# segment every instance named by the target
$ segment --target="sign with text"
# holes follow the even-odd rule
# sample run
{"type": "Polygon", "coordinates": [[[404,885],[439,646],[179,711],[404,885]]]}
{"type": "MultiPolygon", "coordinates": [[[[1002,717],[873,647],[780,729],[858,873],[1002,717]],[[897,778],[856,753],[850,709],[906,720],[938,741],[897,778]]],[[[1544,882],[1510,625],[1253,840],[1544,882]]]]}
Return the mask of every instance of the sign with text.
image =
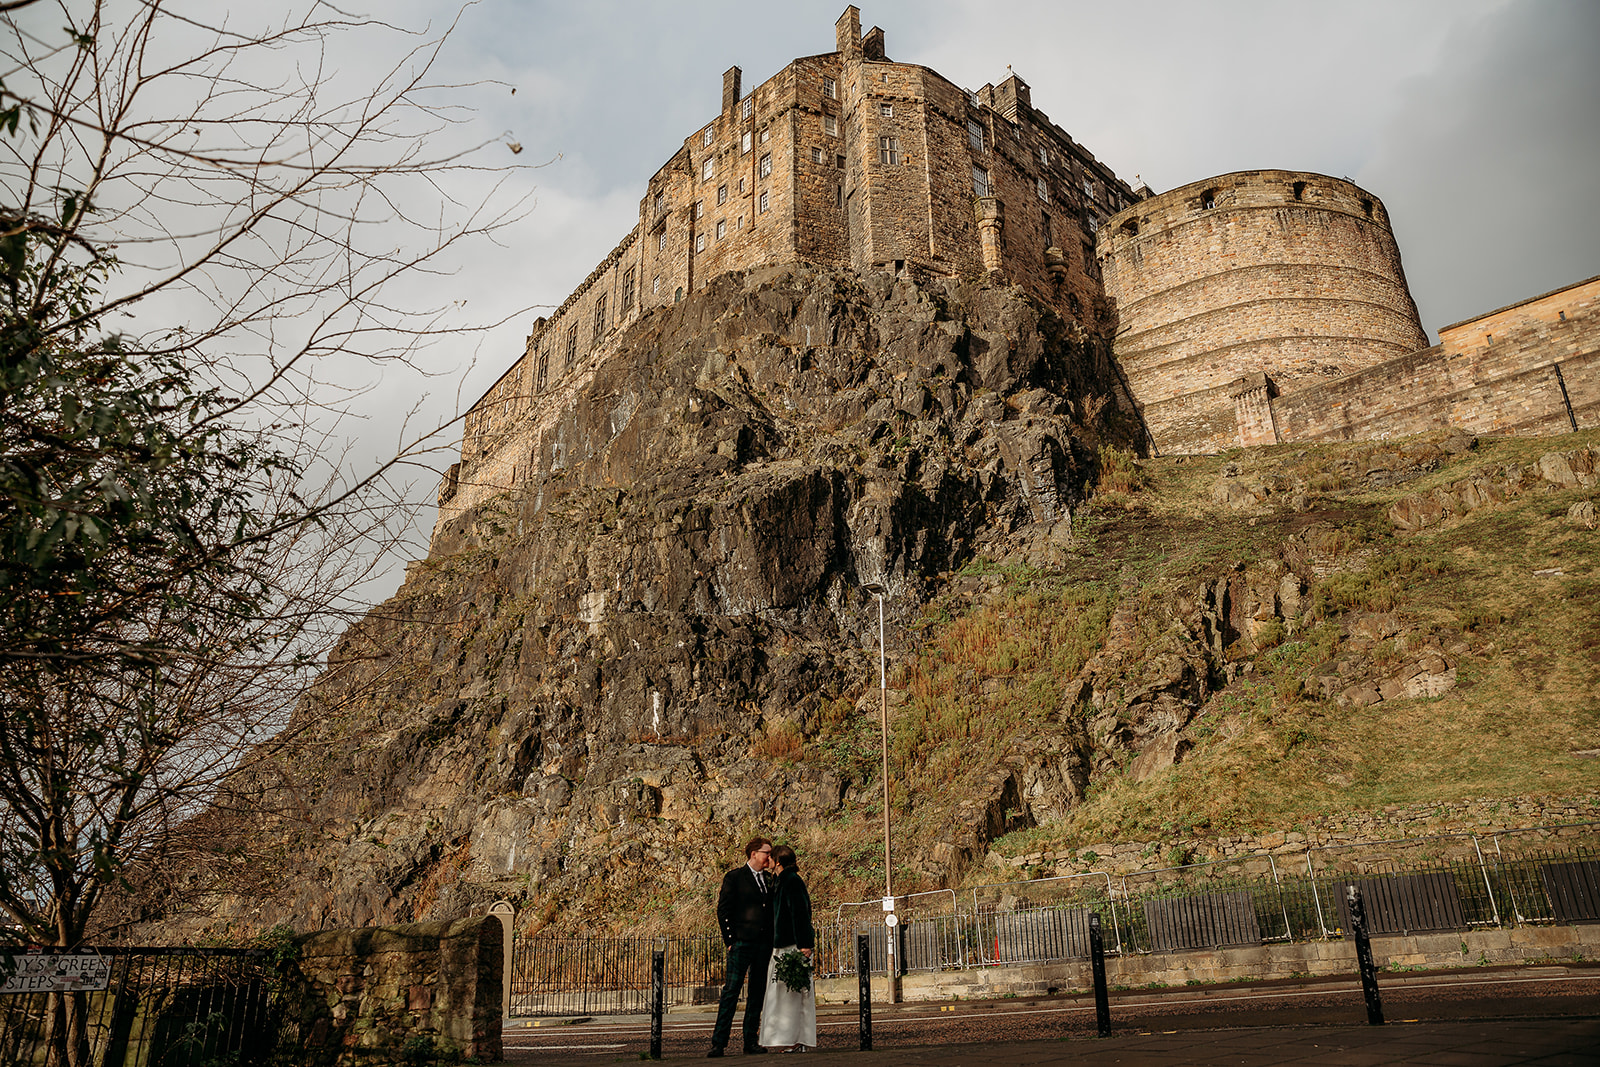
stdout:
{"type": "Polygon", "coordinates": [[[109,984],[110,960],[98,954],[65,954],[20,953],[16,954],[0,954],[0,994],[106,990],[109,984]]]}

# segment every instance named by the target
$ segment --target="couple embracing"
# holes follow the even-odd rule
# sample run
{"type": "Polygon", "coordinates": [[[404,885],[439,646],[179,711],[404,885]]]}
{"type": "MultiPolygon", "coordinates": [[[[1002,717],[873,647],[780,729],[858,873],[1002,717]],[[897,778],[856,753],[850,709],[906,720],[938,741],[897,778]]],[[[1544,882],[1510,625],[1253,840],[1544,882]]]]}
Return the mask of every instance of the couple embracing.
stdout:
{"type": "Polygon", "coordinates": [[[780,968],[788,978],[789,965],[778,962],[790,953],[799,952],[809,963],[816,943],[809,897],[793,848],[756,837],[746,845],[747,863],[728,872],[723,879],[717,907],[720,930],[727,949],[727,971],[708,1057],[721,1057],[729,1039],[741,986],[747,986],[742,1046],[746,1054],[763,1054],[771,1047],[797,1053],[817,1044],[814,989],[808,980],[802,993],[779,979],[780,968]]]}

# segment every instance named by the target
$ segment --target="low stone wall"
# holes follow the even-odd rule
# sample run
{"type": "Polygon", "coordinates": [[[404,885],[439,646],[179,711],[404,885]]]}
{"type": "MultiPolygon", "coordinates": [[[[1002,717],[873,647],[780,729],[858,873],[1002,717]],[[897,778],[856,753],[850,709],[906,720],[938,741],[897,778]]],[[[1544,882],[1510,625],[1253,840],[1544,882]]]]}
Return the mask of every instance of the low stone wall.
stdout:
{"type": "Polygon", "coordinates": [[[502,993],[502,924],[496,916],[480,916],[451,922],[431,922],[386,927],[324,931],[301,936],[298,965],[291,973],[285,998],[287,1018],[281,1050],[306,1067],[384,1067],[396,1064],[475,1058],[485,1062],[501,1060],[502,993]]]}
{"type": "MultiPolygon", "coordinates": [[[[1181,986],[1189,982],[1215,983],[1241,980],[1356,975],[1355,946],[1351,941],[1334,940],[1193,951],[1141,954],[1107,957],[1107,979],[1110,986],[1131,988],[1154,984],[1181,986]]],[[[1600,924],[1558,926],[1519,926],[1515,928],[1372,938],[1374,956],[1379,968],[1400,969],[1584,960],[1600,957],[1600,924]]],[[[1093,988],[1090,962],[1085,959],[1033,965],[1005,966],[907,975],[901,982],[901,1001],[1033,996],[1093,988]]],[[[859,999],[856,978],[818,980],[817,1002],[846,1005],[859,999]]],[[[887,990],[881,976],[873,982],[873,1000],[886,1000],[887,990]]]]}

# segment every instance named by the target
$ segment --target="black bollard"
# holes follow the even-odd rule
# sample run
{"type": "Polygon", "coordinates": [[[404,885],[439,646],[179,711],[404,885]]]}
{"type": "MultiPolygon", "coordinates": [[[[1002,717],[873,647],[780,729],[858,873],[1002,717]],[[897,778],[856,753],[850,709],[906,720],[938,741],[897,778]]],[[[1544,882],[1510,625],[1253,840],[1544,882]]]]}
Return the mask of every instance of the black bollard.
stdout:
{"type": "Polygon", "coordinates": [[[651,1039],[650,1058],[659,1061],[662,1057],[662,1033],[665,1004],[666,972],[666,953],[662,949],[653,952],[652,967],[651,1039]]]}
{"type": "Polygon", "coordinates": [[[1095,997],[1098,1036],[1107,1037],[1111,1036],[1111,1025],[1103,943],[1100,916],[1093,912],[1088,918],[1091,956],[1095,997]]]}
{"type": "Polygon", "coordinates": [[[868,934],[857,934],[857,966],[858,978],[860,1051],[872,1051],[871,973],[870,944],[868,934]]]}
{"type": "Polygon", "coordinates": [[[1351,918],[1351,932],[1354,936],[1359,971],[1370,1025],[1381,1025],[1385,1023],[1377,980],[1376,969],[1369,938],[1361,893],[1355,885],[1347,885],[1347,901],[1351,918]]]}

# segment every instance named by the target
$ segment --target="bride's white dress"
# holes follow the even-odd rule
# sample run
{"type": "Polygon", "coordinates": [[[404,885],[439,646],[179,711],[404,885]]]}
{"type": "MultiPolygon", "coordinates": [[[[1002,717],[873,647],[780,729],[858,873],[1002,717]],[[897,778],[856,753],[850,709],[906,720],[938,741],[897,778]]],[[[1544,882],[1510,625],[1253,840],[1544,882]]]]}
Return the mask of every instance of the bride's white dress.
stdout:
{"type": "Polygon", "coordinates": [[[814,978],[813,985],[803,993],[795,993],[777,978],[777,959],[783,953],[794,950],[794,945],[775,947],[768,971],[767,985],[758,1039],[760,1045],[770,1047],[782,1047],[800,1044],[813,1047],[817,1045],[814,978]]]}

